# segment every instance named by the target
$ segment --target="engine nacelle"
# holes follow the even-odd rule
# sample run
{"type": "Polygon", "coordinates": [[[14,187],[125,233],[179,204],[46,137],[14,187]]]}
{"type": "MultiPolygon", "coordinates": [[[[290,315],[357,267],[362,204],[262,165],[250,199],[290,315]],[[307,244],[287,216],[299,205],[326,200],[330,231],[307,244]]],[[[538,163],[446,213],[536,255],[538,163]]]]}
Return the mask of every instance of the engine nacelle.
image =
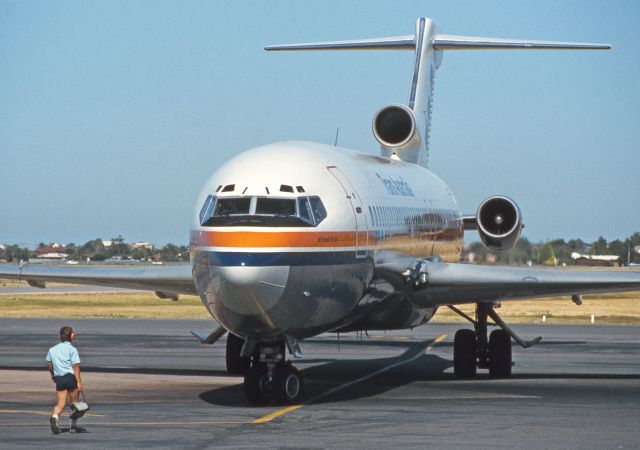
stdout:
{"type": "Polygon", "coordinates": [[[419,133],[416,132],[416,121],[412,110],[405,106],[400,104],[388,105],[382,108],[375,114],[372,125],[373,133],[376,139],[383,147],[391,149],[398,149],[409,145],[414,147],[419,139],[419,133]]]}
{"type": "Polygon", "coordinates": [[[476,214],[476,218],[477,230],[484,245],[491,250],[507,250],[513,247],[518,240],[523,226],[521,213],[519,208],[513,200],[504,196],[493,196],[484,200],[479,207],[476,214]]]}

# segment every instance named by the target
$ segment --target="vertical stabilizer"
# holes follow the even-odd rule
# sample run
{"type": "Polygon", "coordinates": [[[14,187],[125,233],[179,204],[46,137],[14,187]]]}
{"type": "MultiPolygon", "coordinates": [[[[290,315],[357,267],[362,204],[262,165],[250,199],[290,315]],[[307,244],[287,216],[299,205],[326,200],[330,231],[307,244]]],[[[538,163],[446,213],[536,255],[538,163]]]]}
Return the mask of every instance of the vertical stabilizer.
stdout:
{"type": "Polygon", "coordinates": [[[438,32],[433,20],[426,18],[417,19],[415,39],[416,44],[414,69],[408,107],[413,111],[416,122],[416,127],[421,138],[417,154],[414,157],[417,163],[427,168],[428,164],[430,137],[432,110],[434,90],[435,73],[442,60],[442,52],[434,49],[433,44],[433,38],[438,32]]]}

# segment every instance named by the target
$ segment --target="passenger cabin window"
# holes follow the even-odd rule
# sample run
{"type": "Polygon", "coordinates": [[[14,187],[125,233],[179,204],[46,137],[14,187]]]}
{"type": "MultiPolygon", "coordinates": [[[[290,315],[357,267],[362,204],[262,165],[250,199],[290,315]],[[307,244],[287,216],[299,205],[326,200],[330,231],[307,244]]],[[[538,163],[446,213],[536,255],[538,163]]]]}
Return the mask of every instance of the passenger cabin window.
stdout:
{"type": "Polygon", "coordinates": [[[201,226],[262,226],[315,227],[327,217],[327,213],[319,197],[315,196],[292,197],[282,198],[261,196],[233,197],[217,197],[210,194],[205,201],[199,215],[201,226]]]}

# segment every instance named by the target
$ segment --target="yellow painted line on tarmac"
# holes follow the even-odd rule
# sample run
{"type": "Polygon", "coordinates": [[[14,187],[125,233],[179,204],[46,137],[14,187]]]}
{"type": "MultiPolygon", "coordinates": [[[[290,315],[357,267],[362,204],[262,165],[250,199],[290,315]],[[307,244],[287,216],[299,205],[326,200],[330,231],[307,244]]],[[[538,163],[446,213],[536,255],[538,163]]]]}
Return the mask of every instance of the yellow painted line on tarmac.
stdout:
{"type": "Polygon", "coordinates": [[[389,341],[408,341],[412,339],[411,337],[407,336],[402,336],[382,335],[370,335],[372,336],[367,336],[372,339],[377,339],[389,341]]]}
{"type": "Polygon", "coordinates": [[[283,415],[298,409],[304,405],[299,403],[298,405],[294,405],[287,407],[281,409],[256,419],[251,423],[255,424],[264,423],[270,421],[275,418],[283,415]]]}
{"type": "Polygon", "coordinates": [[[364,376],[352,381],[343,384],[315,396],[310,399],[304,404],[294,405],[280,409],[274,412],[261,417],[251,422],[254,424],[258,424],[268,422],[276,418],[298,409],[305,405],[311,404],[322,398],[356,384],[369,379],[394,368],[411,362],[422,356],[425,352],[429,351],[437,344],[443,341],[447,336],[447,334],[443,334],[438,336],[425,347],[423,351],[419,352],[411,357],[397,362],[372,373],[364,376]]]}
{"type": "MultiPolygon", "coordinates": [[[[25,414],[40,415],[49,416],[51,415],[51,411],[33,410],[11,409],[0,409],[0,414],[25,414]]],[[[96,417],[105,417],[105,415],[92,413],[87,413],[82,417],[87,417],[91,416],[96,417]]],[[[68,416],[68,414],[60,416],[63,417],[68,416]]]]}
{"type": "MultiPolygon", "coordinates": [[[[198,421],[168,421],[146,422],[101,422],[95,425],[104,426],[120,426],[118,427],[127,426],[171,426],[194,425],[226,425],[247,424],[251,424],[252,422],[248,420],[239,420],[235,421],[231,420],[220,420],[198,421]]],[[[89,423],[83,422],[82,425],[90,425],[89,423]]]]}

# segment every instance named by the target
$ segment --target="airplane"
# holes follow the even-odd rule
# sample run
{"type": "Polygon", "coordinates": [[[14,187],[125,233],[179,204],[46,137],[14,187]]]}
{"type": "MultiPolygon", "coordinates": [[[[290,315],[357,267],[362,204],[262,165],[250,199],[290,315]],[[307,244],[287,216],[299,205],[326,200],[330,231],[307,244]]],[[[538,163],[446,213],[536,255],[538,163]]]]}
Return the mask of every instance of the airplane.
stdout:
{"type": "Polygon", "coordinates": [[[491,377],[509,377],[512,372],[512,339],[527,349],[542,338],[527,341],[519,337],[495,312],[499,302],[565,294],[577,303],[587,293],[640,290],[640,273],[487,266],[459,263],[465,230],[476,230],[485,246],[493,250],[508,250],[518,241],[523,225],[522,213],[516,202],[504,194],[489,197],[480,204],[475,214],[463,215],[448,185],[428,169],[434,78],[446,51],[515,49],[536,50],[609,50],[611,45],[470,37],[442,34],[430,18],[418,18],[414,35],[370,39],[269,46],[266,51],[377,50],[413,50],[414,66],[408,103],[383,106],[373,117],[372,131],[382,151],[377,155],[319,143],[296,141],[274,143],[247,150],[226,161],[206,182],[196,202],[190,239],[190,265],[170,267],[66,267],[23,264],[0,266],[0,278],[22,279],[42,288],[50,281],[125,287],[154,291],[161,297],[175,298],[181,294],[196,294],[220,326],[207,336],[194,333],[203,343],[213,344],[227,332],[226,359],[228,373],[244,375],[243,387],[246,398],[253,404],[290,404],[304,400],[304,378],[286,356],[300,356],[300,342],[319,333],[408,329],[428,323],[440,307],[449,307],[470,321],[474,327],[457,330],[454,337],[453,364],[455,377],[473,378],[479,369],[488,369],[491,377]],[[462,304],[475,304],[475,317],[467,316],[457,307],[462,304]],[[489,318],[499,327],[488,334],[489,318]]]}

